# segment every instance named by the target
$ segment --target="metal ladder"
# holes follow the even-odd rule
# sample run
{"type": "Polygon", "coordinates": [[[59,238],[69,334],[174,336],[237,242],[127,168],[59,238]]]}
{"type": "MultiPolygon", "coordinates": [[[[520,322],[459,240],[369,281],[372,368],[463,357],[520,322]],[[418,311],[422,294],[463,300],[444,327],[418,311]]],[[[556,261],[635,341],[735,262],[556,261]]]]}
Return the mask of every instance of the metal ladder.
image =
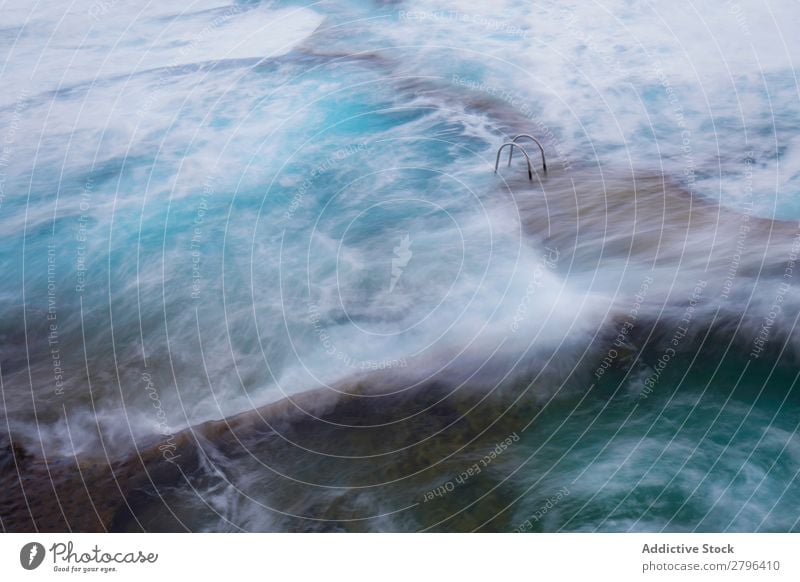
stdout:
{"type": "Polygon", "coordinates": [[[518,134],[509,142],[503,143],[498,150],[496,158],[495,169],[496,174],[498,170],[500,157],[502,150],[506,147],[510,147],[508,162],[508,166],[510,167],[513,155],[514,148],[516,147],[521,150],[526,159],[529,178],[532,182],[532,170],[530,157],[524,148],[516,142],[522,139],[529,139],[536,143],[540,150],[541,154],[543,173],[547,174],[547,169],[544,149],[541,143],[534,137],[528,134],[518,134]]]}

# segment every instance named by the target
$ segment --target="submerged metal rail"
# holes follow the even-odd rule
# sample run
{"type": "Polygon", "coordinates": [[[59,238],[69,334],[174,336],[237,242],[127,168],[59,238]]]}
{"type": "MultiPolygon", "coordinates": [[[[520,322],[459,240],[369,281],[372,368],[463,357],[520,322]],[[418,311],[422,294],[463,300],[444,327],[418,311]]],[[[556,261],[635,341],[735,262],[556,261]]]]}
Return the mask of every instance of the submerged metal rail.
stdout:
{"type": "MultiPolygon", "coordinates": [[[[536,138],[531,135],[527,134],[518,134],[513,138],[511,143],[517,143],[518,140],[525,138],[531,140],[536,143],[540,150],[542,162],[543,172],[547,174],[547,169],[544,149],[541,143],[536,138]]],[[[509,153],[508,166],[512,165],[511,164],[513,152],[513,148],[512,147],[509,153]]]]}
{"type": "Polygon", "coordinates": [[[501,145],[497,153],[494,173],[498,173],[497,172],[499,165],[500,156],[502,151],[505,147],[510,146],[512,153],[515,146],[520,149],[525,157],[526,158],[529,178],[532,182],[532,170],[530,158],[524,148],[518,144],[513,142],[507,142],[501,145]]]}

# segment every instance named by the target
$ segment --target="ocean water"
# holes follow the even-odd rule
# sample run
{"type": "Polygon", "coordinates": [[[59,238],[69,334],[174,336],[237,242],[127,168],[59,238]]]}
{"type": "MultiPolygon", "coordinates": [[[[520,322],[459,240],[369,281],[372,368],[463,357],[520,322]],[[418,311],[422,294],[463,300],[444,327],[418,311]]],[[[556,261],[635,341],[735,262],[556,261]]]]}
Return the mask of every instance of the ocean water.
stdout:
{"type": "Polygon", "coordinates": [[[535,2],[189,2],[174,7],[110,0],[3,7],[0,112],[0,318],[3,436],[46,464],[87,459],[115,469],[162,442],[160,464],[178,465],[181,476],[134,486],[108,528],[162,530],[796,531],[800,526],[800,467],[796,258],[800,252],[800,105],[795,62],[800,13],[793,2],[535,2]],[[522,155],[493,173],[497,148],[517,133],[532,133],[544,143],[548,173],[532,154],[533,180],[528,182],[522,155]],[[193,445],[189,454],[171,444],[188,434],[193,445]],[[194,429],[222,419],[228,429],[194,429]]]}

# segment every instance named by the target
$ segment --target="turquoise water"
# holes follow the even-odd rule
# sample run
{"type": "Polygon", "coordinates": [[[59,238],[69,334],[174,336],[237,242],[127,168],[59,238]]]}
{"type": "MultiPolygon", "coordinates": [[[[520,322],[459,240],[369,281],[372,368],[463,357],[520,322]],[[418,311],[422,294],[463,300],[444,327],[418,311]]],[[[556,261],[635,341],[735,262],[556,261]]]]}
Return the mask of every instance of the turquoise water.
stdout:
{"type": "Polygon", "coordinates": [[[796,374],[777,374],[765,385],[766,370],[759,370],[737,384],[739,371],[734,363],[728,361],[725,371],[713,377],[710,369],[694,366],[683,378],[671,378],[650,398],[641,402],[637,394],[624,393],[625,381],[613,396],[603,389],[580,402],[557,407],[531,426],[529,463],[545,471],[524,481],[528,486],[521,505],[533,504],[514,513],[524,523],[526,509],[535,515],[542,492],[567,487],[571,494],[535,524],[536,531],[796,531],[797,473],[795,432],[797,428],[796,374]]]}
{"type": "MultiPolygon", "coordinates": [[[[797,531],[798,485],[796,291],[779,287],[791,256],[800,197],[797,85],[791,58],[795,7],[777,4],[778,26],[747,2],[749,36],[726,8],[703,7],[699,17],[651,6],[544,3],[533,11],[514,5],[263,2],[224,6],[209,2],[148,14],[88,4],[59,23],[57,6],[30,22],[24,7],[10,14],[2,77],[13,89],[0,100],[1,138],[8,145],[0,206],[3,410],[11,439],[48,456],[126,458],[133,449],[207,421],[225,418],[320,388],[333,393],[362,385],[368,397],[408,389],[455,390],[453,409],[419,407],[391,418],[393,403],[369,405],[346,422],[399,422],[396,435],[337,441],[322,426],[295,419],[286,430],[326,451],[309,459],[291,438],[252,447],[253,456],[218,446],[192,477],[163,489],[179,521],[166,520],[157,504],[140,503],[141,520],[121,520],[120,529],[300,529],[564,531],[797,531]],[[708,238],[735,238],[741,217],[778,221],[771,248],[757,247],[735,270],[733,292],[722,297],[727,267],[711,269],[704,238],[663,243],[677,258],[652,270],[627,253],[612,213],[597,232],[582,224],[574,242],[558,230],[558,213],[570,216],[572,191],[595,191],[649,228],[675,234],[658,205],[607,183],[628,172],[665,176],[672,189],[731,210],[708,238]],[[668,339],[698,278],[712,282],[690,326],[706,339],[686,341],[646,398],[643,391],[664,349],[659,335],[631,337],[603,380],[593,378],[647,273],[656,278],[640,315],[668,339]],[[551,173],[526,183],[521,163],[492,174],[496,147],[522,130],[543,138],[551,173]],[[460,407],[462,385],[498,398],[497,408],[463,413],[489,432],[453,432],[436,423],[460,407]],[[425,502],[426,493],[450,482],[511,433],[520,437],[481,471],[447,494],[425,502]],[[777,295],[783,303],[762,358],[747,356],[777,295]],[[343,467],[330,460],[352,445],[359,455],[380,455],[374,466],[343,467]],[[419,454],[376,450],[396,437],[419,454]],[[528,226],[547,216],[547,228],[528,226]],[[295,480],[315,486],[295,491],[295,480]]],[[[337,416],[322,405],[306,414],[335,424],[337,416]]],[[[598,202],[595,218],[609,210],[598,202]]]]}

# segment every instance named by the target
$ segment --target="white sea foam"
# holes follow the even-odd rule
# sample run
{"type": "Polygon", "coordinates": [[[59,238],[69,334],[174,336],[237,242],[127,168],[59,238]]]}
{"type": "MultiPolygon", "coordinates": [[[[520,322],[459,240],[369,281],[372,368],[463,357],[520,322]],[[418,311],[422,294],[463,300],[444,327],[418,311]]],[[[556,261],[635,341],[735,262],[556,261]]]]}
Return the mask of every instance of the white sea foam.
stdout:
{"type": "MultiPolygon", "coordinates": [[[[525,362],[569,344],[584,345],[619,306],[614,284],[587,292],[596,273],[546,265],[556,251],[522,233],[514,202],[497,194],[504,182],[490,173],[495,147],[504,136],[494,113],[514,112],[518,121],[546,134],[548,153],[564,161],[665,169],[701,193],[738,206],[753,200],[760,214],[796,216],[798,141],[789,133],[799,118],[792,56],[797,54],[797,9],[790,3],[728,3],[670,6],[545,2],[536,5],[414,1],[370,15],[358,8],[244,6],[198,1],[185,9],[98,0],[11,8],[3,25],[3,85],[0,118],[16,124],[0,209],[0,229],[9,248],[21,251],[22,231],[27,231],[24,282],[19,263],[9,255],[2,266],[10,276],[1,292],[19,304],[24,283],[31,314],[29,343],[39,342],[47,288],[46,244],[52,231],[59,246],[59,320],[70,385],[66,399],[81,420],[91,400],[102,420],[125,414],[131,425],[102,421],[100,430],[120,441],[153,433],[153,411],[139,379],[145,352],[172,429],[231,414],[322,384],[331,386],[362,371],[415,365],[428,374],[458,356],[476,369],[493,354],[491,373],[525,373],[525,362]],[[89,226],[85,249],[92,283],[81,298],[74,292],[79,218],[86,215],[89,226]],[[408,76],[427,77],[416,94],[407,89],[408,76]],[[97,380],[88,394],[84,369],[97,380]]],[[[34,389],[20,366],[9,375],[8,388],[40,394],[42,420],[61,415],[60,401],[49,402],[52,363],[35,352],[31,364],[34,389]]],[[[20,310],[5,319],[21,342],[20,310]]],[[[23,399],[10,398],[26,422],[32,417],[23,399]]],[[[73,437],[91,442],[92,429],[73,437]]],[[[500,174],[512,181],[517,166],[500,174]]],[[[628,266],[605,264],[617,274],[628,266]]]]}

